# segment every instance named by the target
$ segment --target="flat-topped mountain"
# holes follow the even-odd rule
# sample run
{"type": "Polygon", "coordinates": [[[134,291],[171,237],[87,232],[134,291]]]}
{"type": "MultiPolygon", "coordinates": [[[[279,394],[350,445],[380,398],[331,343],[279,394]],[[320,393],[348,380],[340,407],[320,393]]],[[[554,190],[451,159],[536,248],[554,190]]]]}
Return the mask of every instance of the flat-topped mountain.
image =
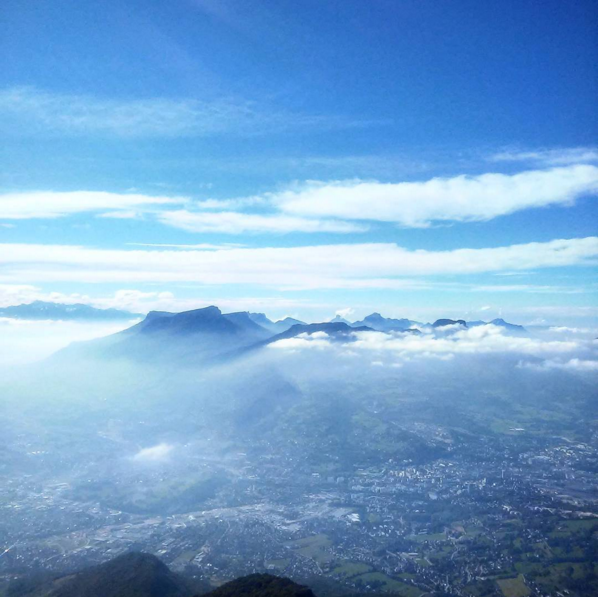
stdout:
{"type": "Polygon", "coordinates": [[[223,314],[215,305],[204,308],[180,313],[158,312],[150,312],[143,321],[117,334],[91,341],[73,344],[56,354],[60,356],[80,356],[86,358],[128,359],[133,361],[154,362],[176,364],[192,364],[217,358],[227,353],[256,343],[269,337],[273,334],[253,321],[246,312],[223,314]]]}
{"type": "Polygon", "coordinates": [[[261,336],[267,335],[266,330],[253,321],[247,312],[240,312],[228,314],[223,314],[218,307],[212,306],[204,308],[179,313],[157,312],[150,312],[143,321],[128,330],[130,332],[136,331],[143,334],[166,333],[172,335],[212,334],[229,335],[237,335],[245,333],[261,336]]]}
{"type": "Polygon", "coordinates": [[[84,304],[68,304],[40,301],[35,301],[31,303],[5,307],[0,309],[0,317],[28,320],[91,321],[130,320],[137,319],[144,316],[138,314],[116,309],[100,309],[84,304]]]}

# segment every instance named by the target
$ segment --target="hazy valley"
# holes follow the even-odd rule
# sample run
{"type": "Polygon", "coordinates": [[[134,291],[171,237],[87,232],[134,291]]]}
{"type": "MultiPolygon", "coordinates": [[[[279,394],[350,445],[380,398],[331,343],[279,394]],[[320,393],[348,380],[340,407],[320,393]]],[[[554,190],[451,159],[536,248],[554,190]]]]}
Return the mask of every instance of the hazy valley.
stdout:
{"type": "Polygon", "coordinates": [[[135,326],[108,337],[69,346],[44,361],[7,376],[3,382],[2,543],[7,546],[0,563],[5,586],[31,574],[63,574],[133,550],[155,553],[174,570],[207,586],[256,572],[272,572],[310,585],[317,595],[340,595],[360,591],[392,590],[413,597],[425,593],[463,595],[499,594],[514,583],[521,594],[545,594],[562,585],[574,595],[590,595],[596,571],[592,563],[596,547],[596,372],[590,364],[597,357],[594,335],[578,336],[551,329],[530,331],[510,324],[443,320],[429,324],[373,316],[352,324],[343,320],[310,325],[295,321],[277,324],[248,313],[225,314],[214,307],[179,314],[151,313],[135,326]]]}

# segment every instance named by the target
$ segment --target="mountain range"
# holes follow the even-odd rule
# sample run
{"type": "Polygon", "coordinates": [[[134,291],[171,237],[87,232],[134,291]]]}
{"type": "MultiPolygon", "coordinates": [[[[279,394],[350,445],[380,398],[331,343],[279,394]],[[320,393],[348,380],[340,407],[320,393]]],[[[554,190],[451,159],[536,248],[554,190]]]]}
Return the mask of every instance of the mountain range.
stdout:
{"type": "Polygon", "coordinates": [[[398,319],[386,318],[378,313],[373,313],[362,320],[354,322],[350,324],[353,327],[357,327],[366,326],[377,331],[404,331],[415,325],[423,325],[418,322],[407,319],[398,319]]]}
{"type": "MultiPolygon", "coordinates": [[[[116,309],[100,309],[84,304],[67,304],[43,301],[34,302],[0,308],[0,317],[29,320],[80,320],[84,321],[101,320],[132,320],[144,318],[142,314],[116,309]]],[[[458,324],[469,327],[491,324],[501,327],[513,333],[526,333],[526,329],[522,326],[510,323],[500,318],[487,322],[481,320],[473,321],[440,319],[430,324],[404,318],[399,319],[383,317],[380,313],[375,312],[360,320],[352,322],[338,315],[326,323],[337,324],[344,324],[351,328],[367,328],[380,332],[405,331],[417,332],[419,328],[436,328],[448,325],[458,324]]],[[[227,328],[232,332],[232,327],[217,321],[217,313],[222,314],[215,306],[176,313],[161,311],[150,311],[139,326],[145,331],[168,330],[192,333],[209,320],[211,313],[213,331],[226,332],[227,328]]],[[[290,317],[275,321],[271,320],[263,313],[239,312],[223,315],[229,322],[257,335],[264,335],[264,331],[274,335],[281,334],[296,326],[315,325],[290,317]]],[[[308,331],[300,328],[295,328],[298,334],[308,331]]]]}
{"type": "MultiPolygon", "coordinates": [[[[232,358],[275,342],[299,336],[323,332],[333,341],[337,340],[352,341],[354,332],[375,331],[421,334],[421,330],[436,330],[449,326],[460,326],[466,328],[485,324],[485,322],[473,322],[469,324],[463,320],[440,319],[431,324],[424,324],[407,319],[390,319],[376,313],[352,323],[336,318],[332,321],[308,324],[289,317],[274,323],[263,314],[245,312],[223,313],[216,305],[179,313],[152,311],[140,322],[116,334],[91,341],[75,343],[56,354],[58,358],[77,356],[86,358],[125,359],[132,361],[166,363],[189,366],[232,358]]],[[[527,333],[524,328],[499,319],[491,322],[515,334],[527,333]]]]}
{"type": "Polygon", "coordinates": [[[513,333],[524,334],[528,331],[523,326],[506,322],[503,318],[497,318],[489,322],[477,321],[467,322],[467,327],[475,327],[483,325],[491,324],[496,326],[501,327],[513,333]]]}
{"type": "Polygon", "coordinates": [[[51,302],[39,301],[35,301],[31,303],[5,307],[0,309],[0,317],[25,320],[92,321],[127,320],[140,319],[143,315],[122,310],[114,309],[98,309],[86,304],[66,304],[51,302]]]}

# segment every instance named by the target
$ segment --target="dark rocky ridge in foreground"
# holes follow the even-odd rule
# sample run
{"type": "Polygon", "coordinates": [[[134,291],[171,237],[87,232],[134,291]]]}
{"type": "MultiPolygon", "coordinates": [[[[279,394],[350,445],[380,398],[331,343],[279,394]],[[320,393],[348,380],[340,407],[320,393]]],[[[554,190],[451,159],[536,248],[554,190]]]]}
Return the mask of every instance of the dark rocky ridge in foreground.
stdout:
{"type": "Polygon", "coordinates": [[[117,557],[100,565],[87,568],[77,573],[42,581],[20,581],[11,585],[7,592],[7,597],[189,597],[202,595],[208,597],[316,597],[311,590],[288,579],[266,574],[254,574],[231,581],[212,591],[208,586],[172,572],[158,557],[145,553],[132,552],[117,557]]]}

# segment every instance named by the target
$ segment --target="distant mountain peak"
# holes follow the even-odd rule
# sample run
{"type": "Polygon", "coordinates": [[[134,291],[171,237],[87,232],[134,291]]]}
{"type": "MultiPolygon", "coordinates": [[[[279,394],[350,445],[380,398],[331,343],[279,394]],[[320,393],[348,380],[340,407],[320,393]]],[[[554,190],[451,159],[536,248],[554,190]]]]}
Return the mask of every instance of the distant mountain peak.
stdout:
{"type": "Polygon", "coordinates": [[[306,323],[302,321],[288,316],[282,319],[276,321],[275,323],[289,322],[293,322],[295,324],[302,324],[306,323]]]}
{"type": "Polygon", "coordinates": [[[521,333],[525,333],[526,329],[522,326],[517,324],[513,324],[506,321],[502,318],[496,318],[489,323],[491,324],[500,327],[512,332],[521,333]]]}
{"type": "Polygon", "coordinates": [[[304,322],[290,317],[286,317],[277,321],[272,321],[263,313],[248,313],[248,317],[253,321],[267,330],[275,334],[281,333],[289,329],[292,325],[303,324],[304,322]]]}
{"type": "Polygon", "coordinates": [[[448,319],[437,319],[432,325],[433,328],[445,327],[454,325],[458,325],[462,326],[466,329],[468,327],[466,321],[461,319],[456,320],[448,319]]]}
{"type": "Polygon", "coordinates": [[[347,325],[350,325],[350,322],[346,319],[340,316],[341,315],[336,315],[332,320],[331,318],[330,323],[343,323],[347,325]]]}
{"type": "Polygon", "coordinates": [[[319,332],[323,332],[330,336],[331,340],[351,340],[355,338],[351,335],[360,331],[374,331],[366,326],[354,327],[342,322],[321,322],[323,323],[301,324],[296,324],[292,326],[287,330],[260,343],[256,347],[262,346],[266,344],[270,344],[278,341],[295,337],[304,334],[310,335],[319,332]]]}
{"type": "Polygon", "coordinates": [[[64,321],[79,320],[83,321],[102,320],[106,321],[111,320],[130,320],[143,317],[139,314],[113,308],[105,309],[99,309],[87,304],[79,303],[61,303],[37,300],[29,303],[5,307],[0,309],[0,317],[4,317],[13,319],[32,320],[51,320],[64,321]]]}

